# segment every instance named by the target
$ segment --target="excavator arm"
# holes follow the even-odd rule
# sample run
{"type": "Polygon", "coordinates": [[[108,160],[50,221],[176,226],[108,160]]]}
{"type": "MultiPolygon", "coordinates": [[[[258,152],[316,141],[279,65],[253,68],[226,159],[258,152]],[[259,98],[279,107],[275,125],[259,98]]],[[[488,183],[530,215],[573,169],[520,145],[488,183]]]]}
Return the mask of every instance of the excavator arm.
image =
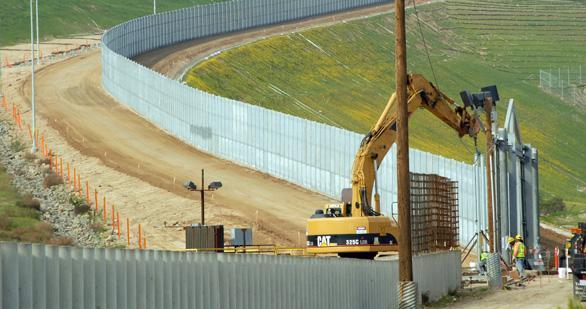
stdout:
{"type": "MultiPolygon", "coordinates": [[[[376,171],[396,140],[397,101],[394,93],[389,100],[382,114],[375,125],[364,138],[356,155],[352,170],[352,188],[351,213],[353,217],[360,216],[375,216],[380,214],[380,201],[378,192],[375,192],[375,209],[371,207],[372,190],[376,180],[376,171]]],[[[476,117],[470,115],[464,107],[456,105],[454,101],[436,88],[433,84],[420,75],[408,75],[408,113],[410,117],[419,108],[426,109],[457,132],[459,137],[466,135],[475,138],[480,129],[480,124],[476,117]]]]}

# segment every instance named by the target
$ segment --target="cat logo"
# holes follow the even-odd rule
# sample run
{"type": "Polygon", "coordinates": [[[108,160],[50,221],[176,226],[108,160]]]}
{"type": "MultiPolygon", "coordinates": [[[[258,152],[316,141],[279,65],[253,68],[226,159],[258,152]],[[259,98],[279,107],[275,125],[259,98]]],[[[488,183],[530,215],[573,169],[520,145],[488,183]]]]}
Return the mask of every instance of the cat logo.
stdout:
{"type": "Polygon", "coordinates": [[[319,247],[326,246],[330,246],[330,242],[331,236],[318,236],[317,239],[317,246],[319,247]]]}

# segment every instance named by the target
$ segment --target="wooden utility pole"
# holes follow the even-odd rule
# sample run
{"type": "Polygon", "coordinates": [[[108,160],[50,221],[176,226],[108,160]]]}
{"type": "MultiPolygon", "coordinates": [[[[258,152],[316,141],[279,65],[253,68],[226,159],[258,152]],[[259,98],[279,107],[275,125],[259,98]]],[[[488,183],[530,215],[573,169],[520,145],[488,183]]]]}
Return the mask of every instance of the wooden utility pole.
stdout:
{"type": "Polygon", "coordinates": [[[205,206],[204,181],[204,169],[202,169],[201,172],[201,187],[200,191],[201,195],[201,224],[202,226],[205,225],[205,206]]]}
{"type": "Polygon", "coordinates": [[[405,27],[405,7],[404,0],[395,0],[396,34],[395,59],[396,82],[397,113],[397,174],[398,202],[399,248],[399,281],[404,282],[413,281],[411,242],[411,219],[410,196],[409,155],[408,125],[407,86],[406,38],[405,27]]]}
{"type": "Polygon", "coordinates": [[[489,251],[494,254],[494,232],[493,217],[492,184],[492,172],[491,166],[493,150],[492,120],[493,99],[488,97],[485,101],[484,105],[486,116],[486,128],[487,126],[486,135],[487,144],[486,157],[487,188],[488,225],[488,234],[489,251]]]}

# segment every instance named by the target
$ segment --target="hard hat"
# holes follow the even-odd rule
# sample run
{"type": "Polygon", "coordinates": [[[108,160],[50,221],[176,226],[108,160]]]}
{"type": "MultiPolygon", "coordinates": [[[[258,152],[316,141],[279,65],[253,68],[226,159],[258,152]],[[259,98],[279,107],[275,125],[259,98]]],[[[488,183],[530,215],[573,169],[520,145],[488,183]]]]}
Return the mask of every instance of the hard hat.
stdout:
{"type": "Polygon", "coordinates": [[[521,235],[517,234],[515,238],[517,240],[523,240],[523,239],[521,235]]]}
{"type": "Polygon", "coordinates": [[[509,243],[514,242],[515,239],[514,238],[509,236],[507,240],[509,243]]]}

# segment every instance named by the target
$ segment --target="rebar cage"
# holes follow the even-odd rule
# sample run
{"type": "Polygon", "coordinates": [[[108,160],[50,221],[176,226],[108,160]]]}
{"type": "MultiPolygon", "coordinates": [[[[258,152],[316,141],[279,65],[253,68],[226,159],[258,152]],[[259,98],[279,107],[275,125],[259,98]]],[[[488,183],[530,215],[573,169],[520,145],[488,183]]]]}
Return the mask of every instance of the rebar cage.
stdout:
{"type": "Polygon", "coordinates": [[[411,218],[412,240],[412,249],[414,253],[420,253],[433,252],[447,250],[458,246],[459,224],[458,197],[458,183],[448,178],[433,174],[426,174],[410,173],[410,190],[412,217],[411,218]]]}

